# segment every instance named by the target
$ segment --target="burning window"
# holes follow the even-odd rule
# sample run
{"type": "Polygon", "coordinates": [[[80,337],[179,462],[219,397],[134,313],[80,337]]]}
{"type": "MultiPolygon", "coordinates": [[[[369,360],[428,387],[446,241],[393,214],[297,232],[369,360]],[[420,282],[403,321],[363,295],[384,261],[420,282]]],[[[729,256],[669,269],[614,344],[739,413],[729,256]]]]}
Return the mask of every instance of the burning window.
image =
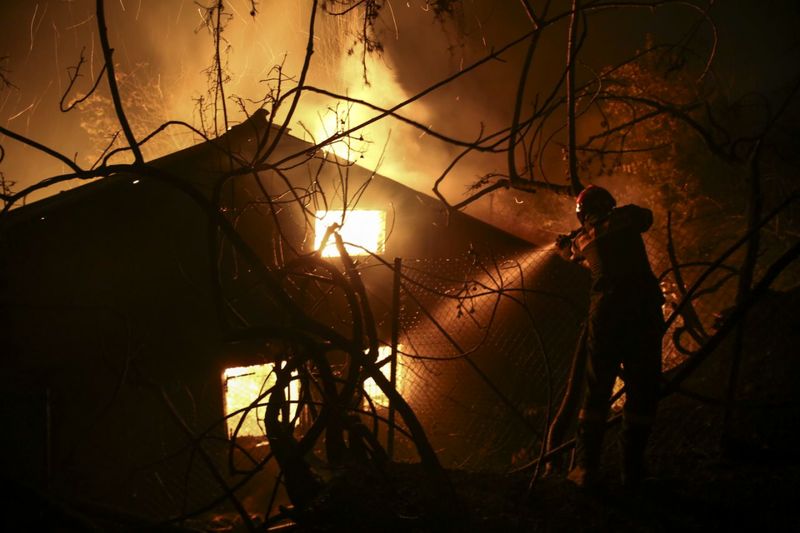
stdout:
{"type": "MultiPolygon", "coordinates": [[[[228,368],[223,372],[223,384],[227,429],[228,437],[232,436],[245,412],[226,417],[230,414],[248,407],[271,387],[276,383],[276,377],[273,364],[264,364],[251,366],[228,368]]],[[[237,433],[239,437],[246,436],[263,437],[265,433],[263,422],[269,395],[259,400],[259,406],[247,412],[241,427],[237,433]]],[[[294,417],[297,409],[298,385],[296,380],[292,380],[289,385],[287,399],[290,403],[290,418],[294,417]]]]}
{"type": "MultiPolygon", "coordinates": [[[[388,407],[389,402],[387,397],[378,385],[373,378],[368,378],[364,381],[363,388],[367,395],[372,399],[373,403],[383,407],[388,407]]],[[[391,354],[391,346],[381,346],[379,349],[379,362],[384,361],[380,369],[382,373],[387,379],[391,379],[390,372],[390,359],[388,358],[391,354]]],[[[407,369],[403,363],[402,356],[398,353],[397,357],[396,374],[396,387],[399,393],[404,395],[404,379],[406,375],[407,369]]],[[[402,347],[402,345],[398,345],[398,352],[402,347]]]]}
{"type": "MultiPolygon", "coordinates": [[[[324,237],[329,227],[335,224],[340,226],[337,230],[345,244],[346,253],[354,256],[372,253],[378,254],[384,251],[386,229],[386,217],[384,211],[376,210],[349,210],[347,211],[318,211],[316,215],[315,236],[315,249],[320,249],[324,237]]],[[[321,252],[322,257],[338,257],[339,255],[334,239],[330,237],[321,252]]]]}

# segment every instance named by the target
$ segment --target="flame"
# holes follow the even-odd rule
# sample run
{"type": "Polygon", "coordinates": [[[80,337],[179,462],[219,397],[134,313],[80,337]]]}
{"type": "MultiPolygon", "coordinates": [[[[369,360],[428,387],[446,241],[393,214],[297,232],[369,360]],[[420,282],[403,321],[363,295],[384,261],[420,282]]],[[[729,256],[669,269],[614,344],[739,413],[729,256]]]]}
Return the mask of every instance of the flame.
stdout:
{"type": "MultiPolygon", "coordinates": [[[[328,108],[326,114],[320,118],[319,125],[316,129],[315,136],[312,141],[316,143],[321,142],[343,132],[347,131],[350,127],[352,117],[354,112],[351,105],[346,108],[341,104],[334,108],[328,108]]],[[[355,136],[346,136],[322,147],[322,151],[334,155],[343,162],[355,162],[369,152],[369,143],[365,141],[362,133],[355,136]]]]}
{"type": "MultiPolygon", "coordinates": [[[[345,54],[336,60],[330,58],[330,87],[355,101],[310,95],[304,99],[304,106],[296,111],[296,122],[313,126],[302,136],[307,141],[317,143],[375,118],[380,112],[357,102],[364,101],[388,110],[411,96],[402,85],[391,65],[382,57],[367,56],[366,64],[370,85],[363,83],[365,65],[358,54],[345,54]]],[[[431,174],[437,174],[450,163],[450,152],[420,141],[425,136],[418,130],[389,117],[385,117],[351,133],[350,138],[344,138],[322,148],[324,152],[334,155],[342,161],[350,162],[413,187],[427,189],[431,174]]],[[[402,108],[399,114],[436,128],[436,114],[426,102],[417,101],[402,108]]],[[[298,133],[305,128],[294,128],[298,133]]]]}
{"type": "MultiPolygon", "coordinates": [[[[611,409],[615,412],[618,412],[622,410],[625,404],[626,399],[626,395],[623,393],[612,405],[611,409]]],[[[617,375],[612,392],[612,396],[617,394],[618,391],[624,387],[624,381],[617,375]]]]}
{"type": "MultiPolygon", "coordinates": [[[[364,381],[363,388],[365,392],[371,399],[374,404],[383,407],[388,407],[389,403],[388,398],[374,380],[373,378],[368,378],[364,381]]],[[[407,368],[403,362],[402,356],[399,352],[396,368],[396,387],[402,396],[405,394],[405,379],[407,372],[407,368]]],[[[378,348],[380,360],[385,360],[384,364],[380,367],[381,372],[387,379],[391,379],[390,372],[390,364],[391,346],[382,346],[378,348]]],[[[402,345],[398,345],[398,352],[402,349],[402,345]]]]}
{"type": "MultiPolygon", "coordinates": [[[[268,397],[261,400],[257,408],[230,416],[230,414],[250,406],[258,397],[275,384],[276,380],[276,375],[274,371],[274,364],[267,364],[229,368],[223,372],[223,381],[227,430],[229,437],[233,435],[240,420],[245,416],[237,435],[240,437],[245,436],[263,437],[266,433],[263,424],[268,397]]],[[[290,419],[294,419],[297,409],[297,399],[299,398],[298,383],[295,379],[289,383],[287,399],[290,403],[290,419]]]]}
{"type": "MultiPolygon", "coordinates": [[[[359,210],[335,211],[320,211],[316,212],[315,237],[314,249],[320,249],[324,237],[329,227],[335,224],[340,226],[337,231],[341,236],[348,254],[356,256],[367,255],[371,253],[378,254],[383,252],[385,247],[386,215],[384,211],[376,210],[359,210]]],[[[329,239],[321,253],[322,257],[338,257],[339,253],[332,238],[329,239]]]]}

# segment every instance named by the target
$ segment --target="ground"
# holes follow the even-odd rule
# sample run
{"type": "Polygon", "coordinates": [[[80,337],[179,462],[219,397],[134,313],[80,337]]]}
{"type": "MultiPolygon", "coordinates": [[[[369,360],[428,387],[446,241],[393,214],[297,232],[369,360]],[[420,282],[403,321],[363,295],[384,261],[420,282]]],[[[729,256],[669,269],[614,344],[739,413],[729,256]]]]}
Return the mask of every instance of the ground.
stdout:
{"type": "Polygon", "coordinates": [[[537,479],[530,492],[531,471],[509,475],[456,471],[448,472],[458,498],[444,522],[430,521],[431,502],[438,503],[418,465],[394,465],[389,474],[395,488],[386,485],[388,480],[352,478],[333,488],[338,505],[320,507],[319,521],[298,531],[509,531],[532,532],[800,531],[800,515],[795,507],[800,487],[800,361],[796,348],[800,343],[800,288],[790,291],[769,293],[750,313],[744,344],[744,356],[737,388],[739,407],[733,414],[729,431],[723,433],[724,392],[729,384],[731,341],[721,347],[684,384],[680,392],[662,400],[648,455],[652,477],[638,492],[625,492],[619,481],[618,455],[615,448],[616,429],[611,428],[606,439],[603,488],[593,493],[580,492],[562,474],[537,479]]]}
{"type": "Polygon", "coordinates": [[[709,447],[719,436],[714,420],[720,418],[714,406],[697,407],[696,402],[677,397],[663,404],[660,431],[679,433],[705,424],[708,433],[705,438],[695,434],[697,447],[683,446],[670,450],[656,444],[650,455],[651,471],[656,476],[634,492],[624,491],[617,478],[617,464],[611,432],[605,460],[603,488],[593,493],[579,491],[561,475],[538,479],[529,494],[530,472],[507,475],[454,471],[448,472],[460,502],[460,509],[443,524],[424,517],[432,496],[426,490],[425,476],[417,465],[395,465],[392,477],[397,483],[395,491],[376,490],[373,484],[348,483],[346,489],[337,487],[353,499],[338,493],[336,511],[327,508],[316,524],[296,531],[488,531],[553,532],[800,531],[800,516],[795,509],[800,480],[800,464],[794,451],[786,449],[776,451],[756,450],[741,442],[724,452],[718,445],[709,447]],[[391,491],[397,498],[391,503],[384,499],[391,491]]]}
{"type": "MultiPolygon", "coordinates": [[[[800,343],[800,289],[789,292],[771,294],[753,311],[745,337],[745,355],[738,387],[739,409],[735,410],[728,438],[722,439],[723,404],[719,401],[728,383],[730,345],[724,346],[685,383],[681,392],[665,398],[661,403],[648,457],[652,476],[639,491],[625,492],[619,482],[614,427],[607,434],[602,489],[589,494],[579,490],[566,481],[563,473],[537,479],[529,492],[532,471],[507,474],[447,471],[454,498],[444,498],[418,464],[389,464],[382,473],[373,469],[351,468],[331,482],[306,515],[296,516],[296,524],[284,524],[281,530],[301,533],[322,532],[435,532],[439,531],[514,532],[800,531],[800,514],[796,510],[800,483],[800,361],[796,348],[800,343]]],[[[237,515],[218,515],[177,525],[157,527],[135,519],[112,514],[76,512],[35,492],[6,491],[0,513],[0,531],[114,531],[245,532],[237,515]]]]}

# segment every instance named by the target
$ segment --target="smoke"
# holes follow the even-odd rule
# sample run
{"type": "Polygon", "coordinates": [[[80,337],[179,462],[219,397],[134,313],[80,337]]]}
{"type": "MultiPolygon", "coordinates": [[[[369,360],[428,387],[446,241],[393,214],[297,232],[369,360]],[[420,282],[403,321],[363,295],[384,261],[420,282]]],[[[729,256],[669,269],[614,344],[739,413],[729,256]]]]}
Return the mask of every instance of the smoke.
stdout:
{"type": "MultiPolygon", "coordinates": [[[[6,125],[53,146],[85,163],[96,156],[110,132],[113,118],[103,83],[97,97],[66,116],[58,112],[58,103],[69,82],[69,69],[76,64],[83,48],[85,61],[81,74],[67,101],[85,93],[103,66],[91,0],[68,2],[13,3],[3,8],[13,46],[1,53],[10,57],[8,66],[17,89],[6,90],[0,103],[0,119],[6,125]]],[[[126,107],[130,109],[132,126],[141,135],[159,121],[174,119],[197,123],[196,100],[205,94],[208,84],[205,70],[213,63],[213,40],[203,23],[203,10],[193,1],[120,0],[106,3],[106,14],[116,67],[121,76],[126,107]]],[[[464,54],[468,46],[452,23],[438,22],[420,1],[387,5],[377,28],[386,52],[367,56],[366,65],[370,86],[364,85],[364,73],[357,36],[363,22],[359,9],[343,17],[318,13],[309,83],[383,106],[393,105],[454,70],[472,58],[464,54]],[[460,55],[446,51],[460,49],[460,55]]],[[[265,81],[274,65],[281,64],[286,75],[297,78],[302,64],[307,40],[310,4],[293,0],[277,0],[261,5],[261,12],[252,18],[248,0],[227,0],[225,15],[230,15],[224,33],[224,61],[231,76],[226,93],[250,100],[260,99],[268,89],[265,81]]],[[[419,132],[390,121],[362,132],[372,146],[363,163],[375,167],[382,158],[385,172],[396,168],[396,174],[430,176],[432,170],[420,167],[421,159],[435,159],[438,171],[446,158],[435,154],[441,147],[428,147],[419,132]],[[388,141],[387,156],[379,157],[388,141]]],[[[420,103],[402,109],[403,114],[446,133],[476,135],[480,126],[466,110],[474,107],[473,90],[464,87],[443,91],[420,103]]],[[[302,134],[301,122],[315,135],[322,135],[328,109],[336,107],[333,100],[306,95],[291,126],[295,134],[302,134]]],[[[42,171],[54,169],[52,165],[29,167],[15,164],[9,170],[26,181],[43,177],[42,171]]],[[[192,142],[191,136],[179,136],[152,152],[152,156],[192,142]]],[[[351,124],[372,116],[364,108],[351,107],[351,124]]],[[[245,119],[235,108],[231,114],[233,122],[245,119]]],[[[488,128],[492,117],[482,117],[488,128]]]]}
{"type": "MultiPolygon", "coordinates": [[[[341,17],[318,12],[309,84],[388,108],[453,74],[532,28],[520,2],[464,0],[453,13],[436,17],[426,0],[387,0],[374,27],[384,52],[367,55],[364,65],[357,37],[364,22],[359,8],[341,17]],[[363,83],[365,64],[370,85],[363,83]]],[[[5,2],[2,8],[7,43],[0,56],[8,56],[9,78],[18,86],[0,92],[0,123],[90,165],[113,135],[113,113],[103,83],[95,98],[68,114],[58,113],[58,103],[68,84],[68,68],[76,64],[82,47],[87,61],[69,100],[86,92],[102,67],[92,0],[5,2]]],[[[206,70],[213,63],[213,38],[203,24],[203,9],[193,1],[107,0],[107,20],[116,63],[134,131],[139,138],[169,118],[198,124],[197,101],[209,88],[206,70]]],[[[226,0],[223,57],[229,77],[226,94],[241,98],[250,112],[269,89],[266,80],[275,64],[282,64],[284,74],[297,80],[304,59],[311,3],[292,0],[257,2],[260,12],[251,17],[249,0],[226,0]]],[[[401,114],[441,133],[468,141],[510,125],[524,44],[400,110],[401,114]]],[[[381,121],[357,133],[364,138],[355,157],[360,164],[430,195],[433,182],[461,150],[392,119],[381,121]]],[[[592,16],[579,74],[585,77],[636,49],[648,33],[683,35],[685,16],[670,8],[650,12],[602,13],[592,16]]],[[[562,232],[567,229],[553,222],[569,213],[569,200],[501,191],[471,207],[472,213],[519,234],[562,232]]],[[[349,126],[374,116],[374,111],[306,93],[290,125],[293,135],[319,140],[341,128],[342,110],[349,110],[349,126]]],[[[547,94],[560,77],[565,59],[566,23],[565,18],[543,34],[527,84],[529,97],[547,94]]],[[[2,139],[7,152],[1,170],[20,187],[65,170],[61,164],[2,139]]],[[[507,173],[505,157],[475,153],[462,160],[445,183],[442,191],[454,203],[463,199],[468,186],[487,173],[507,173]]],[[[144,151],[152,159],[198,141],[182,129],[172,129],[144,151]]],[[[564,164],[557,148],[545,157],[543,166],[551,181],[564,179],[564,164]]],[[[244,121],[245,113],[229,104],[231,121],[244,121]]],[[[553,1],[553,12],[569,7],[565,0],[553,1]]],[[[561,127],[557,116],[550,128],[561,127]]]]}
{"type": "MultiPolygon", "coordinates": [[[[375,29],[385,51],[367,55],[363,63],[358,36],[364,22],[360,9],[339,17],[317,12],[313,57],[307,83],[389,108],[470,64],[530,28],[519,7],[485,1],[467,2],[451,16],[436,18],[424,0],[386,2],[375,29]]],[[[0,122],[77,160],[81,165],[91,165],[118,130],[109,94],[103,82],[94,96],[68,114],[58,112],[59,101],[68,87],[70,71],[83,51],[86,63],[66,102],[86,94],[103,66],[92,0],[77,0],[70,2],[19,3],[5,9],[16,45],[9,51],[12,80],[19,88],[6,90],[0,103],[0,122]]],[[[203,10],[194,1],[119,0],[106,2],[106,18],[125,107],[135,135],[140,139],[166,120],[179,120],[198,125],[197,100],[208,96],[208,68],[213,64],[213,37],[204,25],[203,10]]],[[[295,80],[301,71],[308,37],[310,3],[293,0],[276,0],[259,4],[260,12],[253,18],[249,0],[225,0],[223,60],[230,78],[225,87],[228,96],[241,98],[250,113],[269,89],[267,81],[274,66],[281,63],[284,73],[295,80]]],[[[401,109],[401,114],[446,135],[468,141],[509,125],[521,50],[516,50],[401,109]]],[[[358,132],[357,163],[430,195],[433,183],[460,150],[393,119],[382,120],[358,132]]],[[[374,111],[306,93],[289,125],[294,135],[317,141],[345,126],[357,124],[374,116],[374,111]]],[[[1,170],[21,188],[49,176],[69,171],[62,164],[33,150],[4,143],[8,151],[1,170]]],[[[484,174],[505,172],[504,157],[474,153],[460,162],[441,189],[454,204],[462,199],[468,186],[484,174]]],[[[472,212],[506,225],[528,220],[518,197],[500,194],[472,212]],[[517,210],[510,213],[497,208],[505,205],[517,210]]],[[[198,142],[198,138],[182,128],[171,128],[144,147],[144,155],[150,160],[198,142]]],[[[557,42],[552,41],[553,53],[542,54],[544,61],[536,65],[538,74],[548,72],[558,63],[557,42]]],[[[227,106],[232,123],[244,121],[247,114],[234,105],[227,106]]],[[[546,83],[548,77],[537,74],[535,83],[546,83]]],[[[284,91],[295,84],[291,79],[284,84],[284,91]]],[[[120,135],[115,146],[124,145],[120,135]]]]}

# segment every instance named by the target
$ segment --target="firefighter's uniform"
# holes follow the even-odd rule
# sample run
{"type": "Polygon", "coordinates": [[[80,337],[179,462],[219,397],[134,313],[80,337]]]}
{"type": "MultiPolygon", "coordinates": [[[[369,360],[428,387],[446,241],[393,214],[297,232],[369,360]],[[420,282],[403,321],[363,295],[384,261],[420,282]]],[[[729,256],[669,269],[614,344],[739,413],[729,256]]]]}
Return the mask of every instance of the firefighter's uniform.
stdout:
{"type": "Polygon", "coordinates": [[[596,479],[612,387],[620,371],[625,383],[626,399],[623,413],[624,421],[621,441],[623,453],[623,481],[637,482],[643,474],[643,456],[658,403],[661,367],[661,342],[664,325],[662,310],[663,296],[650,266],[641,234],[652,225],[652,214],[650,210],[633,205],[627,205],[612,210],[602,217],[588,217],[572,241],[573,259],[584,260],[591,271],[592,282],[586,344],[587,356],[584,398],[579,418],[576,452],[576,467],[570,474],[570,479],[580,485],[591,485],[596,479]]]}

